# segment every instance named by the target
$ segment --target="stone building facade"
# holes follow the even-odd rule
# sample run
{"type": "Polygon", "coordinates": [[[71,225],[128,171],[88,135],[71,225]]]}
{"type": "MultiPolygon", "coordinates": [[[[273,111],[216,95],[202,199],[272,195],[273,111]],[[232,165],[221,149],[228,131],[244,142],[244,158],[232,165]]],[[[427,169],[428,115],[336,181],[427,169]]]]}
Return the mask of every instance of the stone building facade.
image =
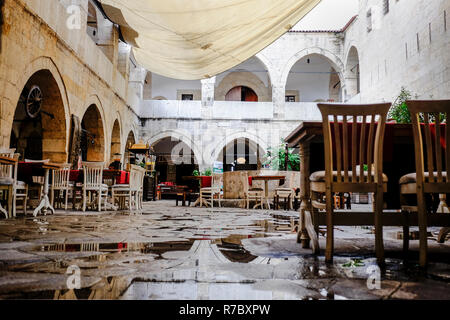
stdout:
{"type": "Polygon", "coordinates": [[[269,148],[276,145],[304,120],[321,120],[316,104],[320,101],[367,103],[394,101],[403,86],[422,99],[444,99],[450,97],[450,37],[449,24],[450,0],[360,0],[358,14],[339,30],[291,30],[268,47],[246,62],[214,78],[196,81],[181,81],[165,78],[147,71],[137,64],[128,45],[120,41],[118,30],[90,0],[4,0],[2,12],[0,67],[0,146],[8,147],[12,141],[11,135],[22,119],[16,112],[21,95],[28,93],[34,84],[38,84],[44,95],[42,119],[43,157],[65,162],[70,154],[73,115],[84,122],[84,127],[95,139],[88,155],[88,159],[108,161],[113,153],[124,153],[128,140],[140,140],[153,146],[166,139],[183,142],[201,169],[212,167],[214,161],[222,161],[224,149],[238,139],[245,141],[245,151],[261,157],[269,148]],[[259,101],[227,101],[227,94],[236,87],[249,88],[257,95],[259,101]],[[77,22],[76,7],[82,8],[77,22]],[[54,114],[50,121],[44,121],[48,114],[54,114]]]}

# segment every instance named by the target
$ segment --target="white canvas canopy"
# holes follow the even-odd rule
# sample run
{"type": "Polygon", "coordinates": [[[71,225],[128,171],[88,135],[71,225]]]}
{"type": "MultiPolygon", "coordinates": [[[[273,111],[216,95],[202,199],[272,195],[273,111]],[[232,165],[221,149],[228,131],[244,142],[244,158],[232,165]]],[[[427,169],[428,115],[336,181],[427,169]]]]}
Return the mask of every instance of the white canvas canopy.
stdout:
{"type": "Polygon", "coordinates": [[[105,12],[112,21],[120,25],[124,39],[133,46],[134,54],[140,64],[152,72],[168,77],[186,80],[195,80],[208,78],[232,68],[253,56],[291,29],[296,23],[318,4],[321,0],[100,0],[105,12]]]}

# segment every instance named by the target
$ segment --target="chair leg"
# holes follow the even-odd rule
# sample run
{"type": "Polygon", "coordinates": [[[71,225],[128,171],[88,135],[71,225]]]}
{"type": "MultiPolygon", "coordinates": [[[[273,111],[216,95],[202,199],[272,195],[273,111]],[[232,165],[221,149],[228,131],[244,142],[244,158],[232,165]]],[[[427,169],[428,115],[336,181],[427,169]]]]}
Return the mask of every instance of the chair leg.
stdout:
{"type": "Polygon", "coordinates": [[[418,209],[419,239],[419,257],[420,255],[419,262],[420,266],[424,268],[427,264],[427,213],[426,206],[425,197],[423,192],[417,192],[418,209]]]}
{"type": "Polygon", "coordinates": [[[85,212],[86,210],[86,206],[87,196],[86,191],[87,190],[83,189],[83,202],[82,211],[85,212]]]}
{"type": "Polygon", "coordinates": [[[25,196],[23,202],[23,211],[25,217],[27,214],[27,210],[28,194],[28,184],[25,189],[25,196]]]}
{"type": "Polygon", "coordinates": [[[13,187],[13,193],[12,191],[13,196],[12,213],[12,217],[16,218],[16,214],[17,198],[17,191],[16,189],[15,191],[13,187]]]}
{"type": "Polygon", "coordinates": [[[383,266],[385,262],[384,257],[383,231],[382,217],[383,211],[383,193],[382,186],[380,186],[375,195],[375,214],[374,218],[375,234],[375,248],[377,259],[379,265],[383,266]]]}
{"type": "Polygon", "coordinates": [[[8,190],[8,218],[12,218],[13,216],[13,209],[14,201],[13,203],[14,198],[13,195],[14,191],[12,185],[8,190]]]}
{"type": "Polygon", "coordinates": [[[54,191],[53,186],[50,191],[50,203],[52,207],[56,207],[54,205],[54,191]]]}
{"type": "Polygon", "coordinates": [[[334,227],[333,220],[334,210],[333,199],[331,191],[328,190],[326,193],[326,215],[327,233],[326,242],[325,259],[327,263],[331,263],[333,261],[334,245],[334,227]]]}

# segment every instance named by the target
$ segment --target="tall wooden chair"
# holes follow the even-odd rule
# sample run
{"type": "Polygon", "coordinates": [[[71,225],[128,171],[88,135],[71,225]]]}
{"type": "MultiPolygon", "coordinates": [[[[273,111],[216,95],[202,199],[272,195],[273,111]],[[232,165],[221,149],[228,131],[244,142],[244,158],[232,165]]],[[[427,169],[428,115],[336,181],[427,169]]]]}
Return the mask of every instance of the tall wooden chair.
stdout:
{"type": "MultiPolygon", "coordinates": [[[[450,194],[450,178],[447,173],[450,167],[450,130],[447,124],[448,118],[450,114],[450,100],[445,101],[407,101],[406,103],[411,114],[415,149],[416,172],[403,176],[400,180],[400,188],[402,196],[410,194],[417,194],[417,207],[413,206],[402,207],[403,210],[418,212],[419,235],[420,245],[420,266],[425,267],[427,263],[427,233],[428,219],[433,220],[433,226],[450,226],[450,213],[442,213],[428,214],[425,198],[426,194],[437,194],[441,195],[441,200],[445,200],[445,194],[450,194]]],[[[445,232],[441,232],[441,238],[445,232]]],[[[445,206],[445,202],[440,204],[445,206]]],[[[442,229],[448,232],[448,229],[442,229]]]]}
{"type": "Polygon", "coordinates": [[[18,160],[20,155],[17,153],[15,153],[15,149],[0,149],[0,156],[13,159],[15,160],[14,163],[8,164],[0,164],[0,189],[7,192],[8,205],[8,209],[9,213],[0,206],[0,212],[4,213],[6,217],[16,217],[17,204],[17,200],[21,198],[23,210],[25,216],[27,211],[28,189],[28,185],[24,182],[18,180],[18,160]]]}
{"type": "Polygon", "coordinates": [[[87,202],[89,193],[97,193],[97,207],[98,211],[101,211],[102,197],[104,202],[106,202],[108,194],[108,186],[103,183],[103,176],[104,162],[82,162],[84,182],[83,185],[83,208],[82,206],[83,211],[86,211],[87,202]]]}
{"type": "Polygon", "coordinates": [[[260,205],[262,210],[264,208],[265,196],[265,192],[263,188],[254,187],[250,187],[248,173],[247,171],[245,174],[242,174],[242,181],[244,189],[244,193],[246,205],[246,208],[249,209],[250,203],[250,201],[255,201],[256,203],[254,207],[252,208],[256,208],[259,204],[260,205]]]}
{"type": "Polygon", "coordinates": [[[221,207],[222,190],[223,180],[223,174],[219,173],[213,173],[212,176],[212,180],[211,187],[207,187],[203,188],[200,189],[200,207],[202,207],[204,200],[209,201],[211,208],[213,208],[214,204],[214,200],[215,196],[217,196],[218,202],[219,207],[221,207]]]}
{"type": "Polygon", "coordinates": [[[52,181],[50,197],[50,201],[53,207],[54,206],[55,192],[60,194],[64,194],[65,204],[65,211],[68,207],[68,203],[69,193],[74,192],[74,183],[70,183],[70,174],[71,164],[63,164],[60,169],[52,170],[52,181]]]}
{"type": "Polygon", "coordinates": [[[112,190],[113,204],[118,200],[119,208],[124,209],[125,205],[128,199],[128,207],[130,211],[133,210],[133,203],[136,211],[142,209],[143,184],[143,180],[145,175],[146,170],[139,166],[135,165],[131,165],[130,169],[130,173],[129,184],[116,184],[112,186],[112,190]]]}
{"type": "Polygon", "coordinates": [[[355,105],[319,104],[318,106],[322,115],[325,153],[325,171],[313,173],[310,177],[310,186],[315,228],[318,233],[319,210],[325,210],[327,231],[326,242],[326,261],[330,263],[333,259],[334,245],[334,225],[360,225],[364,223],[375,226],[375,245],[377,260],[380,264],[384,264],[384,251],[381,215],[383,211],[383,194],[387,189],[387,178],[383,173],[383,146],[386,118],[391,104],[355,105]],[[344,212],[334,213],[333,193],[356,192],[374,193],[374,215],[367,221],[361,221],[361,214],[354,212],[344,212]],[[335,221],[339,216],[339,224],[335,221]],[[322,202],[325,195],[325,203],[322,202]]]}

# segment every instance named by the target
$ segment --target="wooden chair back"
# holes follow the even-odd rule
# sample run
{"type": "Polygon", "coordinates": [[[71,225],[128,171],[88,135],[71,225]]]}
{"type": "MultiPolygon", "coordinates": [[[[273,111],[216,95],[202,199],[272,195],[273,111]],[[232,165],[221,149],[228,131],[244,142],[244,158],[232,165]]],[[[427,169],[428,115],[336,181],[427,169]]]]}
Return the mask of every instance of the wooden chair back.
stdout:
{"type": "Polygon", "coordinates": [[[383,146],[386,118],[391,104],[385,102],[384,104],[360,105],[318,104],[323,120],[323,126],[325,154],[326,185],[332,187],[332,192],[340,192],[351,191],[370,192],[371,186],[383,183],[383,146]],[[369,190],[364,191],[364,184],[369,190]],[[332,171],[337,171],[335,177],[332,171]],[[349,126],[351,131],[349,135],[349,126]]]}
{"type": "Polygon", "coordinates": [[[61,189],[68,188],[70,180],[70,174],[71,164],[63,164],[60,169],[51,170],[53,175],[52,178],[52,187],[61,189]]]}
{"type": "Polygon", "coordinates": [[[450,130],[447,125],[447,120],[450,114],[450,100],[441,100],[437,101],[405,101],[411,114],[415,147],[415,157],[416,165],[417,183],[424,186],[424,192],[450,193],[450,178],[447,173],[450,168],[450,130]]]}
{"type": "MultiPolygon", "coordinates": [[[[15,177],[14,168],[16,168],[12,165],[0,164],[0,177],[3,178],[17,178],[15,177]]],[[[0,156],[6,157],[9,158],[15,158],[15,149],[0,149],[0,156]]]]}
{"type": "Polygon", "coordinates": [[[212,188],[217,191],[220,191],[223,185],[223,174],[221,173],[213,173],[212,176],[212,188]]]}
{"type": "Polygon", "coordinates": [[[84,181],[84,188],[87,189],[98,189],[102,186],[103,182],[103,171],[105,164],[102,162],[82,162],[84,181]]]}
{"type": "Polygon", "coordinates": [[[131,165],[130,172],[130,178],[129,182],[130,188],[133,191],[140,191],[143,187],[143,183],[146,170],[143,168],[139,166],[135,165],[131,165]]]}

